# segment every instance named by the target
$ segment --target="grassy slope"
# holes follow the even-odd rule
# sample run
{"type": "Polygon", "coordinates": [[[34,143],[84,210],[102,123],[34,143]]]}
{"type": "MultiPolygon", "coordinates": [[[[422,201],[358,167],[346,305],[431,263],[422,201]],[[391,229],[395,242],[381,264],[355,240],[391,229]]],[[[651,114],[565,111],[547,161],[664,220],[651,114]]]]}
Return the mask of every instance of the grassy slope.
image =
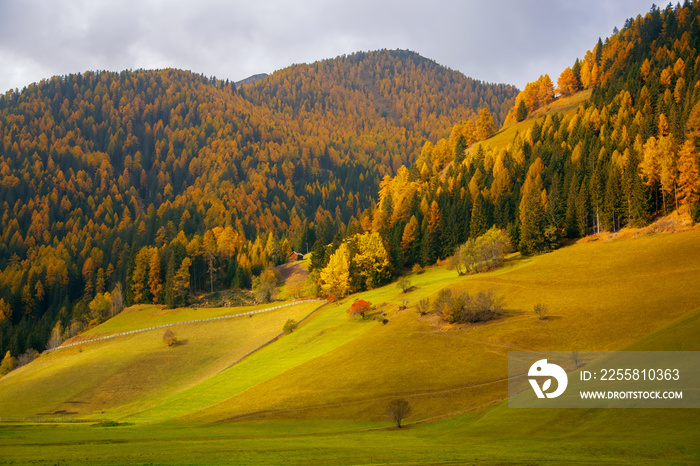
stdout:
{"type": "MultiPolygon", "coordinates": [[[[300,320],[319,304],[307,303],[253,316],[172,327],[182,344],[169,348],[162,343],[163,328],[60,350],[42,356],[36,361],[13,372],[0,380],[0,417],[32,417],[62,410],[76,413],[69,416],[116,417],[144,409],[171,395],[206,381],[251,351],[279,334],[285,321],[289,318],[300,320]]],[[[164,312],[161,308],[139,306],[96,328],[97,334],[132,329],[128,318],[135,315],[160,315],[164,312]],[[102,332],[101,328],[107,328],[110,332],[102,332]]],[[[189,310],[170,311],[170,321],[184,321],[193,318],[189,310]]],[[[136,328],[142,328],[155,322],[163,323],[160,317],[152,320],[134,318],[136,328]]],[[[197,318],[205,318],[219,310],[199,310],[197,318]]]]}
{"type": "Polygon", "coordinates": [[[244,393],[191,416],[188,420],[214,422],[221,419],[259,417],[381,419],[388,398],[404,396],[413,404],[413,419],[423,419],[474,408],[506,397],[507,350],[617,350],[622,349],[694,309],[700,301],[700,231],[606,243],[596,242],[581,244],[538,257],[516,260],[499,271],[457,279],[455,273],[438,268],[413,278],[417,288],[405,295],[414,302],[423,296],[432,294],[447,284],[473,292],[488,288],[506,297],[507,317],[498,321],[459,330],[434,326],[411,310],[394,312],[403,295],[391,285],[359,296],[374,303],[388,302],[390,323],[362,334],[348,343],[249,389],[244,393]],[[532,309],[537,301],[549,304],[550,316],[544,322],[537,319],[532,309]]]}
{"type": "MultiPolygon", "coordinates": [[[[172,390],[164,396],[144,395],[143,407],[113,405],[106,414],[138,422],[135,426],[109,430],[76,426],[0,427],[1,454],[13,458],[78,459],[105,461],[207,462],[329,464],[384,462],[514,461],[518,462],[611,460],[633,464],[668,462],[691,463],[700,459],[696,432],[700,426],[697,410],[514,410],[496,401],[505,397],[505,366],[508,349],[666,349],[699,350],[696,336],[700,328],[700,230],[619,241],[581,243],[543,256],[513,260],[499,271],[457,279],[456,274],[438,267],[412,277],[415,288],[404,296],[392,285],[360,295],[386,310],[390,323],[348,321],[343,309],[350,303],[327,306],[300,328],[231,369],[213,377],[202,374],[186,390],[172,390]],[[413,303],[447,285],[475,291],[489,287],[506,297],[507,316],[499,321],[460,329],[439,326],[410,310],[395,312],[403,296],[413,303]],[[410,422],[463,412],[434,422],[416,424],[402,432],[384,430],[383,407],[394,396],[406,396],[414,408],[410,422]],[[536,301],[549,304],[551,318],[540,322],[531,310],[536,301]],[[178,418],[180,422],[141,426],[141,422],[178,418]],[[52,440],[48,445],[45,436],[50,432],[52,440]],[[220,422],[233,418],[243,422],[220,422]],[[193,424],[208,424],[192,430],[193,424]]],[[[96,352],[64,353],[65,361],[50,364],[64,368],[53,374],[47,366],[31,377],[28,366],[0,380],[0,400],[18,400],[13,412],[26,412],[31,403],[25,399],[42,400],[58,391],[68,400],[69,373],[82,375],[90,367],[84,359],[96,352]],[[22,373],[26,379],[53,387],[38,394],[9,390],[22,373]],[[82,363],[74,369],[68,359],[82,363]]],[[[113,387],[129,386],[130,373],[118,368],[111,379],[113,387]]],[[[114,363],[120,363],[119,345],[99,344],[114,363]]],[[[149,350],[148,357],[164,353],[176,359],[172,366],[183,365],[183,359],[162,347],[149,350]]],[[[202,333],[175,351],[185,350],[206,334],[202,333]]]]}
{"type": "MultiPolygon", "coordinates": [[[[697,464],[700,460],[700,446],[697,436],[700,420],[696,409],[671,410],[620,409],[600,410],[510,410],[504,402],[496,405],[430,423],[410,425],[401,431],[388,427],[386,422],[275,420],[260,422],[228,423],[199,427],[171,425],[138,425],[115,428],[97,428],[84,425],[0,425],[0,457],[20,464],[31,463],[40,458],[42,462],[95,463],[222,464],[302,464],[306,465],[347,464],[502,464],[506,463],[549,464],[697,464]]],[[[665,326],[627,349],[658,349],[677,350],[698,349],[684,337],[700,333],[700,307],[665,326]]]]}

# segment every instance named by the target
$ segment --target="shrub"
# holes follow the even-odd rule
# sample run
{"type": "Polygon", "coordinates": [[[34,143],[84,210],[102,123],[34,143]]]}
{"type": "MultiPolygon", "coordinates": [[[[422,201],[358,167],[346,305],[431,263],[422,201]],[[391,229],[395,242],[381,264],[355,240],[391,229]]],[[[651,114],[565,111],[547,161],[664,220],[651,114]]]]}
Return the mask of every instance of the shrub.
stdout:
{"type": "Polygon", "coordinates": [[[454,254],[448,261],[448,268],[451,270],[455,268],[459,276],[472,272],[482,272],[499,266],[503,261],[506,254],[510,252],[512,248],[508,234],[503,230],[494,227],[475,239],[471,239],[457,248],[454,254]]]}
{"type": "Polygon", "coordinates": [[[169,347],[171,347],[177,344],[178,342],[174,332],[170,329],[166,329],[163,335],[163,342],[169,347]]]}
{"type": "Polygon", "coordinates": [[[476,296],[472,296],[467,292],[458,291],[454,292],[450,289],[444,289],[439,292],[433,306],[433,310],[442,316],[445,321],[452,323],[473,323],[486,321],[497,317],[502,312],[502,298],[495,296],[492,290],[485,291],[480,291],[476,296]]]}
{"type": "Polygon", "coordinates": [[[289,318],[286,322],[283,327],[283,331],[286,333],[292,333],[298,326],[298,322],[293,319],[289,318]]]}
{"type": "Polygon", "coordinates": [[[547,305],[542,303],[535,304],[534,311],[537,314],[539,319],[542,320],[546,319],[546,314],[547,316],[548,309],[547,305]]]}
{"type": "Polygon", "coordinates": [[[423,316],[427,314],[430,310],[430,299],[428,298],[423,298],[418,302],[417,307],[420,315],[423,316]]]}
{"type": "Polygon", "coordinates": [[[29,348],[21,355],[17,359],[17,363],[18,367],[24,366],[24,365],[28,364],[34,360],[40,354],[32,348],[29,348]]]}

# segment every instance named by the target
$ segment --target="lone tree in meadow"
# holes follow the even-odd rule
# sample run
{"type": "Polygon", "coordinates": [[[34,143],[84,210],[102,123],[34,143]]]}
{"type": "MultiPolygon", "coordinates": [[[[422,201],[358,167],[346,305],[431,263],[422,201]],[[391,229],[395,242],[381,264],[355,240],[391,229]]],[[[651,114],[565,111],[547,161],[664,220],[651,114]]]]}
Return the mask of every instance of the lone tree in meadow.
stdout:
{"type": "Polygon", "coordinates": [[[352,317],[359,314],[364,321],[366,315],[371,309],[371,303],[367,301],[359,299],[361,300],[356,300],[346,312],[352,317]]]}
{"type": "Polygon", "coordinates": [[[547,318],[548,308],[546,304],[542,303],[538,303],[534,305],[534,311],[537,315],[540,320],[544,320],[547,318]]]}
{"type": "Polygon", "coordinates": [[[401,429],[401,423],[404,418],[408,416],[411,410],[410,405],[407,400],[401,399],[396,399],[391,401],[387,407],[386,413],[392,420],[396,422],[396,426],[401,429]]]}
{"type": "Polygon", "coordinates": [[[170,329],[166,329],[163,335],[163,342],[169,347],[171,347],[177,344],[178,342],[174,332],[170,329]]]}
{"type": "Polygon", "coordinates": [[[411,288],[412,284],[409,278],[404,276],[403,276],[398,279],[396,286],[397,288],[401,289],[403,293],[407,293],[411,288]]]}

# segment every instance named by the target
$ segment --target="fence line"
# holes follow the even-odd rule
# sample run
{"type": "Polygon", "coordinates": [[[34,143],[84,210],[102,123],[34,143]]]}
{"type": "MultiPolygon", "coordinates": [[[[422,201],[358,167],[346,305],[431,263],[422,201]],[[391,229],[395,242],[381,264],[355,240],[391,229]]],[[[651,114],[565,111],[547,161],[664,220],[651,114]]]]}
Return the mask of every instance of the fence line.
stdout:
{"type": "Polygon", "coordinates": [[[102,419],[70,418],[54,418],[32,417],[19,418],[13,417],[0,417],[0,423],[10,422],[25,423],[97,423],[107,421],[107,419],[102,419]]]}
{"type": "MultiPolygon", "coordinates": [[[[317,302],[326,304],[326,301],[310,299],[280,305],[269,308],[237,314],[201,319],[165,324],[146,328],[128,331],[73,343],[66,345],[62,345],[52,349],[47,349],[45,353],[84,344],[143,332],[180,325],[214,321],[218,320],[249,316],[272,311],[287,307],[305,303],[317,302]]],[[[318,309],[317,307],[312,313],[318,309]]]]}
{"type": "MultiPolygon", "coordinates": [[[[242,361],[258,351],[276,341],[286,333],[282,332],[270,340],[264,343],[258,347],[243,356],[233,363],[227,367],[221,370],[219,373],[223,372],[238,364],[242,361]]],[[[328,303],[327,301],[322,301],[310,300],[308,301],[315,302],[321,302],[321,304],[315,308],[308,314],[300,320],[297,324],[304,322],[306,320],[319,309],[328,303]]]]}

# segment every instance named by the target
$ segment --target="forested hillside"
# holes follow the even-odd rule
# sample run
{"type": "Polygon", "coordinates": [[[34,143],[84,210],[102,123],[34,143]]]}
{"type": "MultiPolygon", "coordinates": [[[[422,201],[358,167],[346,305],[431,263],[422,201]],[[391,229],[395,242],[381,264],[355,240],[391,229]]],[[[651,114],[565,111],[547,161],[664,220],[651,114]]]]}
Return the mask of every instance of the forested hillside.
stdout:
{"type": "Polygon", "coordinates": [[[527,86],[518,96],[506,120],[511,123],[524,122],[506,145],[486,141],[466,150],[465,137],[474,132],[468,124],[455,125],[449,138],[425,145],[419,158],[412,166],[382,180],[379,201],[366,219],[372,230],[380,233],[391,253],[396,269],[417,263],[428,265],[452,255],[459,244],[483,234],[493,225],[507,230],[514,245],[525,254],[556,248],[563,239],[646,224],[656,217],[677,210],[698,218],[700,128],[700,6],[697,2],[660,10],[654,6],[648,14],[627,21],[623,29],[597,44],[582,58],[561,73],[556,88],[547,74],[527,86]],[[589,101],[566,112],[549,111],[555,100],[585,90],[592,93],[589,101]]]}
{"type": "Polygon", "coordinates": [[[425,141],[446,136],[455,121],[502,121],[518,90],[511,86],[483,84],[409,52],[381,51],[345,56],[308,65],[295,65],[237,90],[233,84],[179,70],[94,72],[52,78],[0,97],[0,214],[3,226],[0,247],[0,349],[16,355],[28,348],[43,349],[53,329],[54,343],[100,321],[125,303],[151,302],[178,305],[193,292],[245,286],[271,262],[283,261],[292,249],[305,250],[316,242],[327,243],[376,201],[380,178],[417,159],[425,141]]]}

